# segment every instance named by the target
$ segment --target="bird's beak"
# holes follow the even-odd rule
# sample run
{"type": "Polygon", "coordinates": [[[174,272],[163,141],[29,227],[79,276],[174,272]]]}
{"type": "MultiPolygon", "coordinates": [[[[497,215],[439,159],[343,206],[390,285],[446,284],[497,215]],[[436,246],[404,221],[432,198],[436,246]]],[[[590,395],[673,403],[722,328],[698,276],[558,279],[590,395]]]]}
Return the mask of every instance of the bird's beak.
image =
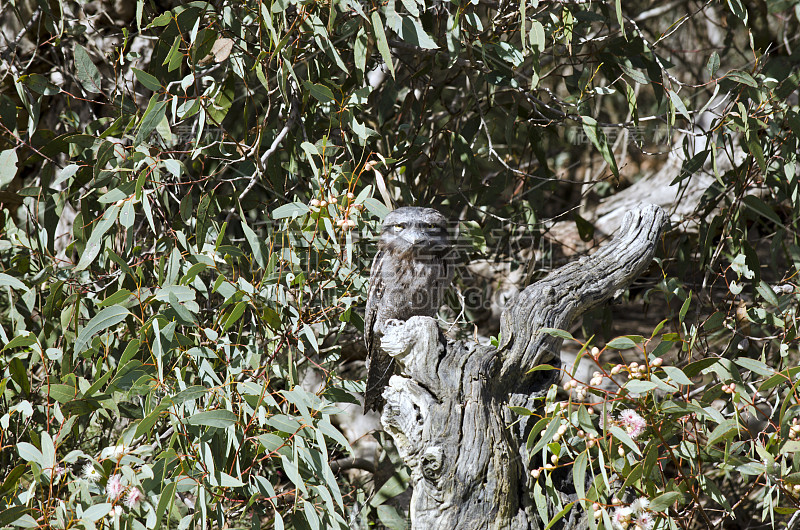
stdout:
{"type": "Polygon", "coordinates": [[[425,238],[425,234],[417,230],[411,229],[413,230],[408,230],[403,234],[403,238],[409,243],[413,245],[425,238]]]}

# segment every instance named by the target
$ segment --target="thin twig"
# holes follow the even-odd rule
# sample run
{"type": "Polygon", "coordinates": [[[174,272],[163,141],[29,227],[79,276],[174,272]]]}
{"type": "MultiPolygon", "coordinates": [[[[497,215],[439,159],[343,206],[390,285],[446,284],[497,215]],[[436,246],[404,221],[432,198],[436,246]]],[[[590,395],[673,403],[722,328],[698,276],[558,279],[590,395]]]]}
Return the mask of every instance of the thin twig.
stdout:
{"type": "MultiPolygon", "coordinates": [[[[268,150],[264,152],[260,158],[260,166],[265,167],[268,160],[277,150],[286,136],[293,127],[299,117],[298,99],[292,95],[289,116],[284,126],[276,137],[268,150]]],[[[250,178],[250,181],[239,197],[239,201],[242,201],[243,199],[255,185],[261,173],[261,169],[257,169],[250,178]]]]}

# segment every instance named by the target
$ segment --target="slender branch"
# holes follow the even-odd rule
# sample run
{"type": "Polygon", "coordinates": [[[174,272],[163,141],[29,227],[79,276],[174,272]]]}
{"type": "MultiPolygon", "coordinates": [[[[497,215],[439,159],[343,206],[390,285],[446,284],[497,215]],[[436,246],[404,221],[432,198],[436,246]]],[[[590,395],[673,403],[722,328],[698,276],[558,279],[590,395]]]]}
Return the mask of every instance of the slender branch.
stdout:
{"type": "MultiPolygon", "coordinates": [[[[279,132],[269,148],[260,156],[260,167],[265,167],[268,160],[278,149],[286,136],[298,120],[299,116],[299,107],[297,98],[292,95],[289,116],[284,126],[279,132]]],[[[257,169],[252,175],[248,184],[239,197],[239,201],[242,201],[255,185],[261,173],[261,169],[257,169]]]]}

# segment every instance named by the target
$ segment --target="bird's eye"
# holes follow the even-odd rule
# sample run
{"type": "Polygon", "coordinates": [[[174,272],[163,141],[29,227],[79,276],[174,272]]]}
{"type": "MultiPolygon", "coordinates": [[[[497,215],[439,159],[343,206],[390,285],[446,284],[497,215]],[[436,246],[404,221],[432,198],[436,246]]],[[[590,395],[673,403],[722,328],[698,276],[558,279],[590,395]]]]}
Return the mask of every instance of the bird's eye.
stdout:
{"type": "Polygon", "coordinates": [[[400,231],[404,228],[402,224],[394,224],[392,228],[395,232],[399,232],[400,231]]]}

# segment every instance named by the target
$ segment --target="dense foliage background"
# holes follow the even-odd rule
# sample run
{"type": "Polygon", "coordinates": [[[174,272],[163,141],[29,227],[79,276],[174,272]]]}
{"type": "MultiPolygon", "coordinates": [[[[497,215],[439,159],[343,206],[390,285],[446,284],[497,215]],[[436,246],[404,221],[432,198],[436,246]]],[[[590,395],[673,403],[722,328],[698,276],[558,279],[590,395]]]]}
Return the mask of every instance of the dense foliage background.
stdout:
{"type": "Polygon", "coordinates": [[[667,528],[757,528],[796,522],[800,484],[797,339],[798,205],[798,85],[800,1],[591,2],[359,0],[210,2],[21,0],[0,6],[0,342],[0,527],[267,527],[316,528],[406,524],[401,493],[407,478],[389,443],[378,433],[390,470],[383,477],[343,472],[352,442],[343,435],[362,386],[361,315],[375,229],[392,205],[431,205],[450,216],[463,262],[450,305],[451,334],[494,335],[503,286],[519,287],[608,236],[597,224],[603,207],[625,210],[622,194],[660,202],[675,214],[655,268],[614,306],[589,314],[582,324],[579,358],[597,344],[601,371],[569,398],[610,407],[638,409],[649,425],[644,435],[626,438],[578,405],[570,429],[558,430],[566,394],[553,392],[530,442],[595,478],[577,503],[596,515],[591,526],[626,527],[612,520],[631,496],[649,498],[655,524],[667,528]],[[657,357],[664,359],[622,388],[608,380],[616,363],[649,365],[657,357]]]}

